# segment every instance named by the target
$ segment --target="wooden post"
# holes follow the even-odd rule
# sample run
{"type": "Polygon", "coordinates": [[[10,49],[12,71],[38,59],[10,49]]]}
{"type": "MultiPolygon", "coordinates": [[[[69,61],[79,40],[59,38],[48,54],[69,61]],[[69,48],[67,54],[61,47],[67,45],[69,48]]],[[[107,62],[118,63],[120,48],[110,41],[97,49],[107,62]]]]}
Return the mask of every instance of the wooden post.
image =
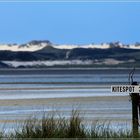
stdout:
{"type": "MultiPolygon", "coordinates": [[[[132,104],[132,127],[133,131],[132,129],[133,135],[133,137],[138,137],[139,134],[138,129],[139,124],[138,121],[138,104],[139,94],[137,93],[132,94],[134,93],[131,94],[132,104]]],[[[137,82],[133,82],[132,85],[138,85],[137,82]]]]}

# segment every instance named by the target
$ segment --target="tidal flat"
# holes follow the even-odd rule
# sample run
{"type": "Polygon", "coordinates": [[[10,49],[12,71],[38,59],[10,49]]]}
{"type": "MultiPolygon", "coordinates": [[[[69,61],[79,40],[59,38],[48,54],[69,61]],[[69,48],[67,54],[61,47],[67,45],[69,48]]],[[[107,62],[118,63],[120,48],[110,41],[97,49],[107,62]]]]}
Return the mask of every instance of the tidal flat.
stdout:
{"type": "MultiPolygon", "coordinates": [[[[127,124],[131,129],[131,103],[130,99],[129,94],[125,93],[121,94],[117,93],[111,93],[111,85],[128,84],[128,77],[130,69],[93,69],[54,69],[18,69],[0,70],[0,114],[1,128],[5,124],[6,129],[10,130],[15,126],[15,122],[20,121],[22,122],[27,119],[31,116],[35,115],[40,116],[44,112],[48,113],[51,112],[56,111],[68,118],[70,116],[70,112],[74,109],[81,111],[81,116],[85,118],[85,122],[86,121],[90,123],[96,121],[112,121],[114,128],[118,127],[122,127],[127,124]]],[[[140,78],[140,72],[138,69],[133,77],[138,81],[140,78]]]]}

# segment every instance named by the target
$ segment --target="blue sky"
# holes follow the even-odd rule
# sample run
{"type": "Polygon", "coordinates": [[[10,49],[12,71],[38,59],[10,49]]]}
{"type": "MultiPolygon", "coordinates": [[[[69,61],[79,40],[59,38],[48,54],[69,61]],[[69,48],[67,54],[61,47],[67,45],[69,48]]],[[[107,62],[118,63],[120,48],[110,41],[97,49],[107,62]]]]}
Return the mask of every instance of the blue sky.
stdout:
{"type": "Polygon", "coordinates": [[[98,2],[100,3],[90,2],[76,2],[78,3],[72,2],[46,2],[42,3],[36,2],[38,3],[33,2],[27,3],[28,2],[20,3],[4,2],[6,3],[0,3],[0,43],[23,43],[27,42],[31,40],[49,40],[54,43],[59,44],[79,44],[100,43],[105,42],[120,41],[124,43],[131,43],[140,42],[140,2],[135,3],[119,2],[105,3],[98,2]]]}

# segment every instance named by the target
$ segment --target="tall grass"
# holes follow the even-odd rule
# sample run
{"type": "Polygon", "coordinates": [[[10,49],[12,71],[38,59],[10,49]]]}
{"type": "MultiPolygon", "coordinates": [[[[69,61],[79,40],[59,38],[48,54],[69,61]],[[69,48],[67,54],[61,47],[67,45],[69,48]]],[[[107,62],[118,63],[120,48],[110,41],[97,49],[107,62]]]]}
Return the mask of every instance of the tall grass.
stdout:
{"type": "Polygon", "coordinates": [[[26,120],[21,129],[16,129],[15,131],[15,135],[13,135],[14,137],[19,138],[83,138],[87,137],[87,135],[85,127],[82,123],[82,119],[80,118],[79,113],[76,112],[78,111],[72,111],[72,114],[70,118],[68,119],[67,119],[64,117],[59,116],[59,118],[56,118],[55,114],[47,115],[47,116],[44,114],[41,120],[34,118],[33,118],[26,120]]]}
{"type": "Polygon", "coordinates": [[[8,138],[12,139],[18,138],[16,139],[23,138],[132,138],[132,134],[131,131],[127,130],[120,129],[119,131],[115,130],[110,128],[110,124],[108,122],[108,125],[104,123],[101,124],[99,123],[92,124],[92,126],[87,128],[83,122],[84,120],[82,119],[77,111],[72,111],[71,117],[69,118],[64,117],[60,116],[59,117],[54,114],[54,113],[50,115],[45,115],[45,113],[41,119],[37,119],[37,117],[29,118],[31,119],[26,120],[22,126],[16,128],[15,131],[9,134],[0,134],[1,138],[7,137],[8,138]]]}

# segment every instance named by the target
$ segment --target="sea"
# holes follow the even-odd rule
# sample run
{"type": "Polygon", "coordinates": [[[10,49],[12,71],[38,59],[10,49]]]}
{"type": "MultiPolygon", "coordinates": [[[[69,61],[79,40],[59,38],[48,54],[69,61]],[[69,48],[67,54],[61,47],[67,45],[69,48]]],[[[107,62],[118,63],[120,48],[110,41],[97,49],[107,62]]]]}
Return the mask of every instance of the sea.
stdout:
{"type": "MultiPolygon", "coordinates": [[[[131,130],[132,110],[131,99],[128,93],[111,93],[111,85],[125,85],[129,84],[129,74],[132,69],[122,68],[56,68],[34,69],[28,68],[30,69],[0,69],[0,129],[12,130],[17,126],[19,122],[23,122],[27,119],[34,116],[41,117],[42,113],[48,114],[54,112],[56,112],[67,118],[71,117],[72,110],[78,110],[80,115],[83,119],[85,123],[104,122],[111,124],[111,127],[119,129],[126,127],[131,130]]],[[[140,69],[136,69],[134,76],[134,81],[140,82],[140,69]]]]}

